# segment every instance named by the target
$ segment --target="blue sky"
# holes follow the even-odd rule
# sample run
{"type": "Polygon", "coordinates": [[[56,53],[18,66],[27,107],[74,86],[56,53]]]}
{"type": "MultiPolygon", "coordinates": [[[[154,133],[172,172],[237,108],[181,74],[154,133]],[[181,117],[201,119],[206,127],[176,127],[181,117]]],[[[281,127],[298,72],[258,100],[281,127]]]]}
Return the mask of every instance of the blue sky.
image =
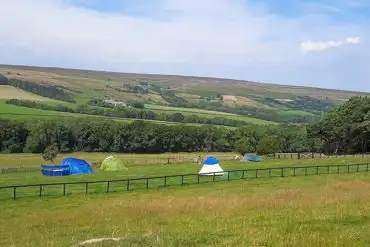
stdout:
{"type": "Polygon", "coordinates": [[[370,92],[369,77],[370,46],[368,41],[370,34],[370,2],[363,0],[346,1],[341,0],[209,0],[17,0],[3,0],[0,10],[0,63],[19,64],[119,71],[126,72],[174,74],[219,77],[285,84],[366,91],[370,92]]]}

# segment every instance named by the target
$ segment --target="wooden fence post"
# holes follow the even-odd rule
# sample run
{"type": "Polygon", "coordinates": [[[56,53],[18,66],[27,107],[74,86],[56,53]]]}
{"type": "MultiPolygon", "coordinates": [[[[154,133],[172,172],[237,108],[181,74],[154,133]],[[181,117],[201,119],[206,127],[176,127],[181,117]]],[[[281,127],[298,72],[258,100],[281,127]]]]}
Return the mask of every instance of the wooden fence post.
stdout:
{"type": "Polygon", "coordinates": [[[126,187],[127,191],[130,191],[130,179],[128,179],[127,182],[127,189],[126,187]]]}
{"type": "Polygon", "coordinates": [[[13,187],[13,199],[16,200],[16,187],[13,187]]]}

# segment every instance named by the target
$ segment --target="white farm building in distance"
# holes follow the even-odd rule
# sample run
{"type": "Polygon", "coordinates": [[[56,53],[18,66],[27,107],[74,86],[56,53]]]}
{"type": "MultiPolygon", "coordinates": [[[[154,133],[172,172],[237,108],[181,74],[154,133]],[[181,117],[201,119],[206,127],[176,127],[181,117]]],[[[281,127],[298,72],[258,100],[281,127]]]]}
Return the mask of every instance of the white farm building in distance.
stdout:
{"type": "Polygon", "coordinates": [[[104,100],[105,103],[111,104],[115,106],[116,107],[131,107],[126,103],[121,101],[109,100],[104,100]]]}

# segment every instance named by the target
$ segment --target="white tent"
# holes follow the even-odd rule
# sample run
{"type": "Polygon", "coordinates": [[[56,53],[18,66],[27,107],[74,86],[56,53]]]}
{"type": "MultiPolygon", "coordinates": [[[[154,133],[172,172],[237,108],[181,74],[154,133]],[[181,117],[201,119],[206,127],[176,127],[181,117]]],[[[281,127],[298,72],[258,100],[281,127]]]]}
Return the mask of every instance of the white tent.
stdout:
{"type": "Polygon", "coordinates": [[[207,175],[211,176],[216,175],[223,175],[224,173],[223,169],[220,166],[217,159],[213,157],[209,157],[203,162],[203,166],[201,169],[199,173],[199,175],[207,175]]]}

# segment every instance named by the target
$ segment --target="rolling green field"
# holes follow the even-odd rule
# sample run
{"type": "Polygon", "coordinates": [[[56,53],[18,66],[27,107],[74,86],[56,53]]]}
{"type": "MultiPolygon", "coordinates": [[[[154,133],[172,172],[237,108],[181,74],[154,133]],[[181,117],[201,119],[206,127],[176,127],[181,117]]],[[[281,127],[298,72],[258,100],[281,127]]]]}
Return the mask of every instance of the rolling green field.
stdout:
{"type": "MultiPolygon", "coordinates": [[[[196,114],[202,117],[210,118],[221,117],[243,121],[254,124],[275,124],[279,122],[294,121],[300,124],[301,117],[306,116],[308,122],[311,118],[320,116],[316,110],[312,110],[310,104],[314,101],[324,109],[326,103],[315,101],[324,99],[331,102],[331,106],[341,103],[353,96],[360,95],[368,95],[368,93],[354,92],[347,91],[291,86],[212,78],[158,75],[150,75],[76,70],[57,68],[44,68],[20,66],[0,65],[0,74],[5,76],[9,79],[13,79],[61,87],[76,100],[77,104],[85,104],[91,99],[112,99],[129,102],[133,101],[145,103],[147,109],[160,113],[171,113],[180,112],[185,115],[196,114]],[[208,109],[218,109],[213,103],[217,103],[229,112],[240,112],[241,107],[246,107],[252,110],[242,110],[244,116],[193,108],[198,105],[206,105],[208,109]],[[186,103],[188,108],[170,107],[166,105],[171,105],[178,96],[186,103]],[[298,102],[299,107],[283,103],[293,101],[300,97],[307,97],[311,97],[306,103],[298,102]],[[127,90],[127,85],[141,88],[147,82],[147,92],[133,91],[127,90]],[[170,99],[162,95],[162,89],[166,89],[172,92],[170,99]],[[272,113],[278,114],[272,118],[266,118],[266,114],[272,113]],[[225,97],[225,100],[219,100],[218,96],[225,97]],[[283,102],[277,105],[276,100],[283,102]],[[264,110],[270,111],[264,114],[264,110]],[[253,112],[257,108],[257,113],[253,112]],[[262,119],[273,120],[268,121],[262,119]]],[[[6,99],[15,98],[41,101],[46,99],[8,86],[0,86],[0,99],[6,99]]],[[[72,108],[77,105],[62,103],[72,108]]],[[[48,101],[49,105],[57,102],[48,101]]]]}
{"type": "MultiPolygon", "coordinates": [[[[92,118],[96,119],[107,118],[107,117],[92,115],[81,114],[62,112],[44,110],[24,107],[6,104],[4,101],[0,101],[0,119],[18,120],[41,119],[46,119],[63,118],[68,117],[79,118],[92,118]]],[[[128,121],[123,119],[117,118],[110,118],[118,121],[128,121]]]]}
{"type": "MultiPolygon", "coordinates": [[[[51,119],[64,118],[72,118],[105,119],[110,119],[115,121],[124,122],[130,122],[135,121],[135,119],[125,118],[120,118],[92,115],[73,113],[52,111],[37,109],[18,106],[6,104],[5,102],[0,100],[0,119],[17,120],[44,119],[43,120],[51,119]]],[[[147,121],[159,124],[173,125],[184,124],[186,123],[180,123],[165,121],[151,120],[144,119],[143,121],[147,121]]],[[[189,123],[185,124],[191,126],[201,126],[204,124],[189,123]]],[[[228,128],[234,128],[236,127],[217,125],[213,125],[217,127],[228,128]]],[[[57,104],[55,101],[49,104],[57,104]]],[[[65,103],[61,104],[65,106],[65,103]]]]}
{"type": "Polygon", "coordinates": [[[188,108],[174,107],[158,105],[150,104],[145,104],[145,108],[149,110],[157,110],[177,112],[182,111],[180,112],[186,113],[184,112],[196,113],[209,114],[214,115],[231,116],[235,116],[236,114],[227,113],[223,112],[212,111],[199,109],[192,108],[188,108]]]}
{"type": "Polygon", "coordinates": [[[263,120],[240,115],[224,113],[222,112],[210,111],[198,109],[188,108],[171,107],[146,104],[145,107],[146,109],[159,113],[171,113],[180,112],[184,115],[187,116],[192,115],[196,115],[200,117],[211,118],[219,117],[234,120],[244,121],[247,123],[262,125],[271,124],[278,124],[278,123],[270,121],[263,120]]]}
{"type": "MultiPolygon", "coordinates": [[[[79,117],[83,116],[92,117],[104,117],[102,116],[82,115],[82,114],[52,111],[9,105],[5,103],[4,99],[15,99],[15,98],[34,101],[46,102],[50,105],[61,105],[76,109],[77,104],[59,101],[38,96],[13,87],[5,86],[0,86],[0,91],[6,89],[5,92],[0,93],[0,118],[19,120],[29,119],[31,115],[35,118],[40,119],[45,119],[57,117],[79,117]],[[1,95],[5,95],[2,99],[1,95]]],[[[211,118],[220,117],[228,119],[243,121],[247,123],[264,125],[265,124],[277,124],[279,123],[244,116],[219,112],[196,109],[192,109],[171,107],[151,105],[146,105],[146,109],[150,110],[157,113],[170,113],[180,112],[184,115],[197,115],[200,117],[211,118]]],[[[78,94],[76,98],[78,104],[85,104],[89,99],[96,97],[97,93],[92,92],[88,90],[84,90],[83,94],[78,94]]],[[[152,121],[160,123],[167,123],[171,124],[171,122],[166,122],[151,120],[144,120],[147,121],[152,121]]],[[[120,119],[122,120],[133,121],[133,119],[120,119]]],[[[199,126],[202,124],[189,124],[195,126],[199,126]]],[[[111,118],[118,120],[121,120],[118,118],[111,118]]]]}
{"type": "Polygon", "coordinates": [[[173,187],[145,192],[129,192],[86,195],[74,195],[56,198],[24,198],[14,201],[0,201],[0,246],[77,246],[87,240],[106,238],[118,239],[83,246],[365,246],[369,245],[370,204],[368,199],[370,195],[370,181],[367,173],[359,174],[327,175],[231,181],[179,187],[173,187]]]}

